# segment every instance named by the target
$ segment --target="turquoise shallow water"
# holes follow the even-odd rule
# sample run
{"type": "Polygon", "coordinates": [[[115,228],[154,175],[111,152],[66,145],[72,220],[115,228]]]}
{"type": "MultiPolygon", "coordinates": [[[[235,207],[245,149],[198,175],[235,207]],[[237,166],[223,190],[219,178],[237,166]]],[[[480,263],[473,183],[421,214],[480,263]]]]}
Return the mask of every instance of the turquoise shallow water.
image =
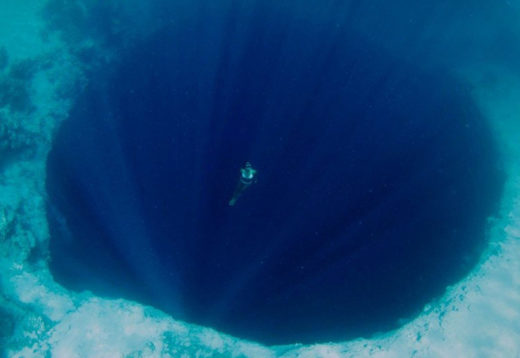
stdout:
{"type": "Polygon", "coordinates": [[[519,4],[516,0],[442,3],[333,1],[327,2],[153,2],[25,1],[6,0],[0,7],[0,306],[0,353],[9,357],[198,356],[298,357],[479,356],[512,357],[518,352],[518,200],[518,122],[519,4]],[[242,194],[231,212],[228,204],[246,159],[259,171],[257,181],[242,194]],[[340,343],[269,348],[239,339],[247,336],[265,343],[335,340],[340,343]],[[113,297],[126,297],[158,307],[172,316],[134,302],[113,297]],[[497,206],[503,173],[507,173],[499,211],[497,206]],[[428,275],[428,270],[445,263],[448,270],[428,275]],[[379,330],[384,332],[366,339],[349,339],[379,330]],[[423,253],[414,265],[411,248],[423,253]],[[234,319],[238,314],[252,318],[245,324],[234,319]],[[444,232],[439,242],[423,239],[444,232]],[[349,294],[342,284],[348,281],[356,291],[349,294]],[[414,222],[402,220],[407,209],[414,222]],[[350,305],[333,304],[347,298],[350,305]],[[332,303],[312,308],[313,302],[332,303]],[[237,339],[220,332],[236,332],[237,339]],[[380,277],[372,273],[387,267],[380,277]],[[437,212],[439,220],[428,223],[437,212]]]}

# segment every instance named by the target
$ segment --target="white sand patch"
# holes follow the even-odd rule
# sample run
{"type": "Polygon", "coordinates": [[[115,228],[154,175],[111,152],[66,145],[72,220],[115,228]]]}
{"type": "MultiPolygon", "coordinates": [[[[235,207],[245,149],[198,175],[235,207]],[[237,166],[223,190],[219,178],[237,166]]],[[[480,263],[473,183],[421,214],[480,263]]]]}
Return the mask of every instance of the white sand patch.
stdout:
{"type": "Polygon", "coordinates": [[[54,283],[48,274],[46,275],[40,272],[38,275],[25,271],[22,268],[21,272],[12,276],[10,280],[12,284],[12,292],[18,300],[20,302],[31,306],[38,310],[49,319],[53,321],[59,321],[69,312],[75,309],[75,307],[68,291],[66,291],[60,286],[54,283]],[[48,276],[47,282],[42,282],[42,277],[48,276]]]}
{"type": "Polygon", "coordinates": [[[167,326],[164,322],[155,321],[144,315],[142,307],[123,302],[104,301],[96,298],[92,298],[78,308],[78,310],[68,315],[50,331],[49,345],[52,347],[50,351],[53,357],[116,357],[131,353],[138,350],[145,350],[148,356],[159,356],[162,347],[161,334],[166,330],[167,326]]]}
{"type": "Polygon", "coordinates": [[[216,352],[220,352],[225,356],[231,357],[235,354],[245,356],[246,352],[261,352],[260,356],[265,357],[268,350],[252,344],[244,344],[240,346],[235,346],[235,339],[222,335],[212,330],[181,324],[177,322],[156,310],[123,300],[104,300],[94,297],[87,300],[74,312],[69,314],[49,332],[49,337],[47,344],[51,347],[49,351],[53,357],[63,358],[86,357],[110,358],[131,355],[146,357],[184,356],[187,357],[198,356],[202,357],[211,356],[216,352]],[[176,353],[180,355],[170,355],[176,353]]]}

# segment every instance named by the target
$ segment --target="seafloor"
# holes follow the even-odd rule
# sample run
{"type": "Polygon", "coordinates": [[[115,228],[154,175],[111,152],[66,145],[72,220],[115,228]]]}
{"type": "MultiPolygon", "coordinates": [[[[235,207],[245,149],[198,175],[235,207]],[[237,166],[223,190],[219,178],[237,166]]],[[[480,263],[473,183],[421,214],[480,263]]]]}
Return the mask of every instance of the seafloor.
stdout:
{"type": "MultiPolygon", "coordinates": [[[[425,307],[420,315],[397,330],[374,337],[330,344],[267,347],[222,334],[212,329],[185,323],[154,309],[130,301],[99,298],[87,291],[80,294],[69,291],[55,282],[50,274],[47,257],[49,234],[46,214],[45,169],[47,155],[59,125],[66,119],[77,94],[87,83],[91,70],[110,61],[115,55],[108,39],[102,43],[96,37],[83,36],[80,30],[71,27],[66,36],[52,28],[63,19],[50,17],[47,2],[36,0],[21,1],[4,0],[0,7],[0,144],[0,353],[10,357],[162,357],[166,356],[207,357],[443,357],[452,356],[475,357],[514,357],[520,354],[520,164],[520,75],[501,63],[482,61],[454,68],[454,75],[472,86],[473,99],[488,120],[498,143],[507,179],[499,213],[489,220],[489,244],[477,266],[460,282],[448,288],[441,298],[425,307]]],[[[144,24],[134,23],[130,30],[122,28],[118,34],[131,40],[144,24]]],[[[74,2],[65,2],[72,13],[90,10],[74,2]]],[[[520,18],[520,5],[510,0],[511,13],[520,18]]],[[[134,17],[126,13],[119,21],[134,17]]]]}

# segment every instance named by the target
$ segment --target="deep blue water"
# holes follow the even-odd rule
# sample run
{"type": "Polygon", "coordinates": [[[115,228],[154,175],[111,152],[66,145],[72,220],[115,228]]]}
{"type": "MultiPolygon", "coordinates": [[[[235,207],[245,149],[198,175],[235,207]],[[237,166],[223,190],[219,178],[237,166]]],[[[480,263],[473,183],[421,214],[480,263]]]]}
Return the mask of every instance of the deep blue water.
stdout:
{"type": "Polygon", "coordinates": [[[216,5],[182,5],[162,30],[125,52],[114,66],[94,75],[58,134],[48,161],[49,218],[51,225],[51,270],[58,281],[75,290],[89,289],[100,295],[135,299],[164,310],[181,319],[268,344],[338,340],[361,336],[396,327],[399,319],[411,317],[472,268],[485,244],[485,219],[494,213],[502,185],[497,156],[487,125],[469,97],[467,88],[449,75],[439,61],[419,62],[398,54],[350,26],[336,1],[325,7],[295,9],[269,1],[243,4],[231,1],[216,5]],[[227,205],[239,179],[239,170],[247,160],[258,170],[258,181],[245,191],[233,208],[227,205]]]}

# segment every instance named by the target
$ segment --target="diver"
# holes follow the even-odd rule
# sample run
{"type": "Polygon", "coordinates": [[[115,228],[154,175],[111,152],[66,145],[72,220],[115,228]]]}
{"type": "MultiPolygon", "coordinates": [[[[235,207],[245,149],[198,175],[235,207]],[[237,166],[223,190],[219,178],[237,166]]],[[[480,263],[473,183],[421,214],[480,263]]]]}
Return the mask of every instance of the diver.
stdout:
{"type": "Polygon", "coordinates": [[[254,182],[256,181],[256,171],[249,162],[246,162],[243,168],[240,169],[240,176],[239,181],[235,190],[232,197],[229,202],[229,206],[234,206],[237,200],[243,192],[246,189],[254,182]]]}

